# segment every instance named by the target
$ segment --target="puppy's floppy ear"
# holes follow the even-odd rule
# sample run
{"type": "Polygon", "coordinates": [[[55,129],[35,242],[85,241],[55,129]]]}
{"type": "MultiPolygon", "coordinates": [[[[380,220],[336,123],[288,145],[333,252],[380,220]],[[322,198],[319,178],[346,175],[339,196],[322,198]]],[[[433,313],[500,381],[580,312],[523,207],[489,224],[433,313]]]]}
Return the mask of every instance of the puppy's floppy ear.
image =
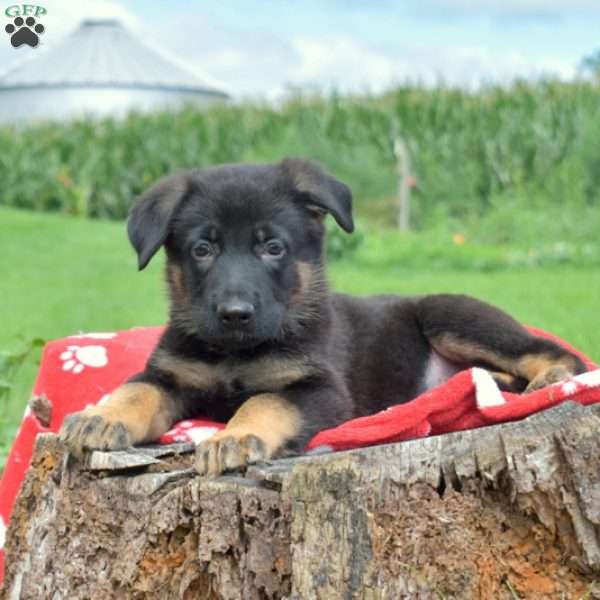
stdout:
{"type": "Polygon", "coordinates": [[[137,253],[139,270],[144,269],[154,255],[165,241],[169,232],[171,220],[176,209],[189,192],[190,188],[189,174],[184,172],[167,177],[161,180],[139,197],[130,211],[127,228],[130,241],[137,253]]]}
{"type": "Polygon", "coordinates": [[[354,229],[352,213],[352,195],[348,186],[329,175],[314,161],[298,158],[286,158],[280,163],[281,167],[291,180],[294,189],[299,199],[303,201],[306,207],[310,210],[324,211],[332,214],[339,226],[350,234],[354,229]]]}

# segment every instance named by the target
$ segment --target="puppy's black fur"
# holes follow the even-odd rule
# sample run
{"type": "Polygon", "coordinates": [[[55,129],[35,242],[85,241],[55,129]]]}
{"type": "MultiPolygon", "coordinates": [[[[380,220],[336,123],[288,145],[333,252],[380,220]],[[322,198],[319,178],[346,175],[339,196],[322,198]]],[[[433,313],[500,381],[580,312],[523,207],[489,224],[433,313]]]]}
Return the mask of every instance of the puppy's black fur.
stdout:
{"type": "Polygon", "coordinates": [[[384,296],[361,298],[329,293],[324,272],[324,217],[328,212],[347,233],[353,230],[350,190],[311,161],[290,158],[273,165],[228,165],[176,174],[156,184],[134,205],[127,228],[142,270],[162,245],[167,253],[167,282],[170,292],[170,322],[144,371],[116,391],[108,404],[72,416],[63,427],[63,438],[76,453],[89,448],[113,448],[151,440],[169,428],[175,420],[200,415],[229,423],[225,430],[199,446],[197,466],[200,473],[217,473],[272,456],[300,451],[315,433],[350,418],[373,413],[391,405],[408,401],[468,365],[488,367],[504,389],[533,389],[586,370],[581,360],[550,341],[535,338],[504,312],[470,297],[446,295],[412,297],[384,296]]]}

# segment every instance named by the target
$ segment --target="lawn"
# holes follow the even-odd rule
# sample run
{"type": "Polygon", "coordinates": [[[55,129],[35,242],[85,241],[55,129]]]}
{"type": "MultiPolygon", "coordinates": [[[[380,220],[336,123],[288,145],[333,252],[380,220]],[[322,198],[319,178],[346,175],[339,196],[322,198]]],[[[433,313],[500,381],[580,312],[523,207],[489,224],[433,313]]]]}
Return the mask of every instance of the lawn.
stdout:
{"type": "MultiPolygon", "coordinates": [[[[141,274],[136,271],[135,256],[128,243],[123,223],[86,220],[0,208],[0,255],[2,276],[0,350],[16,350],[33,337],[51,339],[83,331],[107,331],[139,325],[155,325],[165,322],[166,309],[161,260],[157,260],[141,274]]],[[[334,289],[359,294],[390,292],[408,294],[445,291],[468,293],[496,304],[527,323],[549,329],[564,337],[600,361],[600,336],[596,334],[597,310],[600,305],[600,280],[597,269],[560,266],[549,268],[519,268],[484,272],[464,267],[452,270],[445,267],[419,268],[403,266],[406,248],[396,234],[388,232],[371,232],[357,255],[331,264],[330,273],[334,289]]],[[[35,374],[36,366],[34,356],[20,370],[6,406],[0,406],[4,423],[0,428],[0,466],[3,462],[2,451],[6,448],[23,412],[35,374]]],[[[419,239],[418,235],[410,239],[411,249],[419,239]]],[[[423,235],[423,245],[430,241],[423,235]]]]}

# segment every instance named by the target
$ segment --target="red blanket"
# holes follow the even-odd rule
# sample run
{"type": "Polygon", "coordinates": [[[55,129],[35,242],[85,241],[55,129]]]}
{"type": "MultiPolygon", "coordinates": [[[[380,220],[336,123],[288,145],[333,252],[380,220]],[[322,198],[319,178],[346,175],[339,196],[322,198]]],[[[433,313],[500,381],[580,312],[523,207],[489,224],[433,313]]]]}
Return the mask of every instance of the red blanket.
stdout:
{"type": "MultiPolygon", "coordinates": [[[[532,333],[555,340],[578,354],[586,363],[590,371],[566,381],[529,394],[516,394],[500,392],[490,375],[482,369],[474,368],[460,372],[442,385],[423,394],[409,403],[394,406],[374,415],[352,420],[332,429],[321,431],[308,443],[307,450],[325,446],[333,450],[352,448],[429,436],[519,419],[567,400],[588,404],[600,402],[600,371],[592,361],[561,340],[547,333],[531,328],[532,333]]],[[[58,432],[65,415],[105,400],[116,387],[143,368],[161,333],[163,328],[137,328],[128,331],[79,335],[51,342],[45,347],[33,394],[46,396],[53,407],[49,426],[43,426],[30,411],[26,410],[0,482],[0,582],[2,577],[5,528],[11,513],[13,503],[30,461],[35,438],[39,432],[58,432]]],[[[189,440],[197,443],[224,425],[195,419],[178,423],[172,430],[161,437],[160,443],[189,440]]]]}

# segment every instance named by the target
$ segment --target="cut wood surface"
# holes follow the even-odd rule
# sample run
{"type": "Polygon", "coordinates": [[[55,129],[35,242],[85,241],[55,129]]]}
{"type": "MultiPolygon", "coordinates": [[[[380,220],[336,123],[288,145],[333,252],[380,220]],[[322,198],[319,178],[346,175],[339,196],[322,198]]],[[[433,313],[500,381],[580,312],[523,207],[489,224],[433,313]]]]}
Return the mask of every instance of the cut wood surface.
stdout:
{"type": "Polygon", "coordinates": [[[593,582],[600,579],[600,410],[567,403],[517,423],[358,450],[281,460],[249,468],[246,473],[211,479],[198,477],[192,468],[193,454],[188,444],[109,453],[95,452],[80,464],[66,454],[55,435],[41,435],[7,533],[5,585],[0,595],[4,600],[29,599],[175,598],[244,599],[286,598],[295,600],[436,598],[576,599],[597,597],[593,582]]]}

